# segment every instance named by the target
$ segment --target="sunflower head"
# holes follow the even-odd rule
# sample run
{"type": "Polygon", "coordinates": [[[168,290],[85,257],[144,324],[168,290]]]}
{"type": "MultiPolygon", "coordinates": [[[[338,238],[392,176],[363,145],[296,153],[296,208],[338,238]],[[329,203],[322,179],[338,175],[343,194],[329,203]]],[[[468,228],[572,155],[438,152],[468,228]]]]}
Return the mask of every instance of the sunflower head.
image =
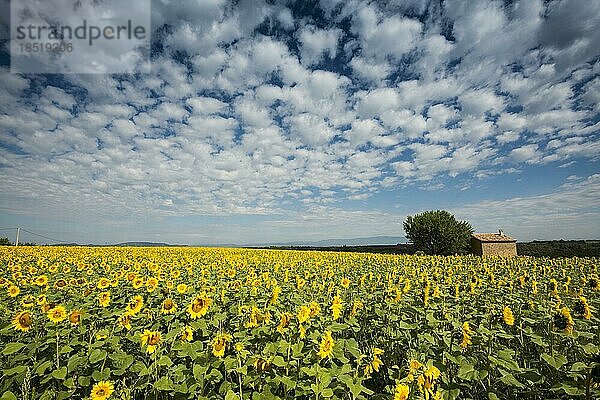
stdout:
{"type": "Polygon", "coordinates": [[[66,310],[64,306],[59,305],[55,307],[51,308],[47,311],[47,315],[50,320],[55,323],[58,323],[66,319],[67,315],[66,310]]]}
{"type": "Polygon", "coordinates": [[[569,310],[567,307],[563,307],[561,310],[554,314],[553,319],[554,327],[563,330],[567,333],[571,333],[574,327],[574,323],[569,310]]]}
{"type": "Polygon", "coordinates": [[[261,357],[258,357],[255,362],[254,365],[257,371],[259,372],[263,372],[271,370],[272,362],[268,360],[261,357]]]}
{"type": "Polygon", "coordinates": [[[8,293],[10,297],[16,297],[20,292],[20,291],[19,287],[15,285],[11,285],[8,290],[8,293]]]}
{"type": "Polygon", "coordinates": [[[319,348],[319,350],[317,354],[321,359],[328,357],[330,357],[333,353],[334,343],[335,345],[334,339],[333,339],[330,331],[326,331],[323,335],[319,348]]]}
{"type": "Polygon", "coordinates": [[[407,400],[410,392],[410,388],[408,385],[400,383],[396,386],[394,395],[393,400],[407,400]]]}
{"type": "Polygon", "coordinates": [[[505,306],[503,310],[503,321],[504,321],[506,325],[510,326],[514,325],[514,316],[510,307],[509,306],[505,306]]]}
{"type": "Polygon", "coordinates": [[[14,317],[13,321],[13,325],[16,330],[21,330],[19,331],[25,332],[29,331],[29,330],[33,324],[33,320],[30,312],[28,311],[21,311],[14,317]]]}
{"type": "Polygon", "coordinates": [[[576,314],[584,318],[589,320],[591,317],[591,309],[588,303],[586,298],[582,296],[580,296],[573,309],[576,314]]]}
{"type": "Polygon", "coordinates": [[[69,315],[69,321],[72,325],[76,325],[80,324],[83,313],[81,310],[73,310],[69,315]]]}
{"type": "Polygon", "coordinates": [[[178,293],[181,294],[182,294],[186,293],[188,289],[188,285],[183,283],[179,283],[176,288],[178,293]]]}
{"type": "Polygon", "coordinates": [[[128,330],[132,329],[131,328],[131,314],[127,313],[124,313],[119,317],[118,322],[119,324],[128,330]]]}
{"type": "Polygon", "coordinates": [[[175,313],[176,309],[176,305],[172,299],[168,298],[163,301],[162,308],[162,310],[161,310],[163,314],[171,314],[175,313]]]}
{"type": "Polygon", "coordinates": [[[189,326],[185,326],[182,331],[181,338],[182,341],[186,341],[191,342],[193,339],[193,331],[191,327],[189,326]]]}
{"type": "Polygon", "coordinates": [[[64,279],[61,278],[56,281],[55,280],[54,287],[58,289],[63,289],[68,286],[68,282],[64,279]]]}
{"type": "Polygon", "coordinates": [[[150,354],[154,352],[161,340],[161,336],[160,332],[156,331],[145,330],[141,336],[141,340],[142,344],[147,346],[146,351],[150,354]]]}
{"type": "Polygon", "coordinates": [[[225,333],[221,333],[214,338],[212,342],[212,348],[213,346],[212,352],[214,356],[221,358],[223,357],[228,343],[232,340],[232,335],[225,333]]]}
{"type": "Polygon", "coordinates": [[[114,386],[112,382],[106,381],[101,381],[96,384],[93,387],[90,395],[92,400],[107,400],[111,395],[114,391],[114,386]]]}

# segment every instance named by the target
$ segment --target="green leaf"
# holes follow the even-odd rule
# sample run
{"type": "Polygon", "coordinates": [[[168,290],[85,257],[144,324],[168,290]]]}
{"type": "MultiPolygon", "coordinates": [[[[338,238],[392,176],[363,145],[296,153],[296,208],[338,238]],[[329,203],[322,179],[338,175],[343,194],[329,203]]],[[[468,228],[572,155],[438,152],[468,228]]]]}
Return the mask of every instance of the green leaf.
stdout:
{"type": "Polygon", "coordinates": [[[402,320],[399,324],[399,328],[405,330],[411,330],[416,329],[417,325],[418,324],[409,324],[403,321],[402,320]]]}
{"type": "Polygon", "coordinates": [[[38,375],[44,375],[45,371],[51,366],[52,366],[53,362],[48,360],[46,361],[45,361],[38,366],[35,371],[37,374],[38,375]]]}
{"type": "Polygon", "coordinates": [[[208,367],[203,365],[197,364],[195,364],[193,368],[193,374],[194,378],[198,381],[202,379],[203,379],[204,375],[206,372],[208,368],[208,367]]]}
{"type": "Polygon", "coordinates": [[[287,376],[282,376],[278,378],[286,387],[288,390],[296,387],[296,382],[292,379],[287,376]]]}
{"type": "Polygon", "coordinates": [[[78,378],[78,382],[80,386],[86,387],[90,385],[90,377],[88,376],[81,376],[78,378]]]}
{"type": "Polygon", "coordinates": [[[557,355],[553,357],[550,354],[544,353],[541,356],[542,359],[557,370],[562,366],[567,363],[567,359],[565,357],[561,355],[557,355]]]}
{"type": "Polygon", "coordinates": [[[581,362],[575,362],[571,367],[571,372],[580,372],[586,370],[587,368],[586,364],[585,364],[581,362]]]}
{"type": "Polygon", "coordinates": [[[7,391],[3,393],[2,397],[0,397],[0,400],[17,400],[17,398],[11,391],[7,391]]]}
{"type": "Polygon", "coordinates": [[[344,330],[348,328],[349,327],[347,324],[341,323],[333,322],[330,326],[329,328],[331,332],[339,332],[344,330]]]}
{"type": "Polygon", "coordinates": [[[491,400],[499,400],[499,399],[495,393],[490,392],[489,394],[488,392],[488,399],[491,400]]]}
{"type": "Polygon", "coordinates": [[[67,367],[65,366],[53,371],[52,374],[53,377],[60,380],[64,380],[66,376],[67,372],[67,367]]]}
{"type": "Polygon", "coordinates": [[[478,374],[473,365],[468,363],[464,363],[460,365],[457,376],[461,379],[462,379],[470,381],[478,378],[478,374]]]}
{"type": "Polygon", "coordinates": [[[163,376],[153,385],[155,389],[159,390],[168,391],[173,390],[173,384],[171,380],[165,376],[163,376]]]}
{"type": "Polygon", "coordinates": [[[113,366],[114,368],[123,370],[129,368],[134,361],[134,357],[132,355],[126,354],[112,354],[109,356],[113,361],[113,366]]]}
{"type": "Polygon", "coordinates": [[[593,355],[598,354],[598,347],[592,343],[587,343],[589,344],[581,345],[581,348],[588,354],[593,355]]]}
{"type": "Polygon", "coordinates": [[[18,374],[24,373],[28,367],[20,365],[22,366],[20,366],[14,367],[10,369],[3,370],[4,374],[4,375],[9,376],[13,375],[18,374]]]}
{"type": "Polygon", "coordinates": [[[453,400],[457,399],[460,393],[460,389],[455,389],[449,390],[441,389],[441,392],[444,400],[453,400]]]}
{"type": "Polygon", "coordinates": [[[166,355],[162,355],[158,361],[157,360],[158,365],[163,366],[169,366],[173,365],[173,363],[170,358],[166,355]]]}
{"type": "Polygon", "coordinates": [[[285,359],[284,361],[283,357],[278,355],[279,356],[275,356],[272,361],[273,364],[279,367],[284,367],[286,364],[285,359]]]}
{"type": "Polygon", "coordinates": [[[71,377],[67,379],[63,382],[63,385],[70,389],[74,389],[76,386],[74,379],[71,377]]]}
{"type": "Polygon", "coordinates": [[[16,343],[8,343],[3,350],[3,355],[9,355],[14,353],[18,351],[23,348],[26,345],[22,343],[14,342],[16,343]]]}
{"type": "Polygon", "coordinates": [[[500,380],[507,385],[512,386],[514,386],[520,388],[524,388],[525,386],[518,381],[512,374],[508,373],[509,374],[504,375],[500,380]]]}
{"type": "Polygon", "coordinates": [[[325,388],[327,389],[323,389],[323,391],[321,393],[322,396],[326,398],[332,397],[334,394],[333,390],[330,388],[325,388]]]}
{"type": "Polygon", "coordinates": [[[93,349],[89,357],[89,361],[92,365],[100,361],[105,359],[108,353],[104,350],[96,349],[93,349]]]}
{"type": "Polygon", "coordinates": [[[585,394],[585,391],[581,388],[577,387],[575,382],[566,382],[553,386],[550,391],[554,391],[554,392],[562,390],[563,391],[570,396],[581,396],[585,394]]]}
{"type": "Polygon", "coordinates": [[[225,400],[239,400],[240,398],[236,393],[231,390],[229,390],[226,395],[225,398],[225,400]]]}
{"type": "Polygon", "coordinates": [[[110,377],[111,371],[107,368],[106,368],[102,371],[94,371],[92,374],[92,378],[97,381],[108,380],[110,377]]]}
{"type": "Polygon", "coordinates": [[[315,384],[311,384],[310,387],[313,392],[317,395],[320,395],[322,388],[321,389],[320,385],[315,384]]]}
{"type": "Polygon", "coordinates": [[[62,391],[57,394],[56,400],[65,400],[71,397],[72,395],[72,393],[64,391],[62,391]]]}

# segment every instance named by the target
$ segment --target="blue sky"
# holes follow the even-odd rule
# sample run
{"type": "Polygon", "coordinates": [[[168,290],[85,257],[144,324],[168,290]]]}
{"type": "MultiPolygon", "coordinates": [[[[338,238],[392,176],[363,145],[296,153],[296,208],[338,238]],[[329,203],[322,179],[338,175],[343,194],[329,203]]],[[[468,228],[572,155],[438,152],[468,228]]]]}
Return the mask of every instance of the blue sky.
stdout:
{"type": "Polygon", "coordinates": [[[364,1],[173,1],[153,1],[152,71],[148,74],[118,75],[31,75],[10,73],[6,47],[0,60],[0,228],[18,226],[62,240],[95,243],[143,240],[190,244],[279,242],[388,235],[401,236],[404,217],[428,209],[448,209],[482,232],[501,229],[520,240],[600,238],[600,3],[580,0],[546,1],[408,1],[383,3],[364,1]]]}

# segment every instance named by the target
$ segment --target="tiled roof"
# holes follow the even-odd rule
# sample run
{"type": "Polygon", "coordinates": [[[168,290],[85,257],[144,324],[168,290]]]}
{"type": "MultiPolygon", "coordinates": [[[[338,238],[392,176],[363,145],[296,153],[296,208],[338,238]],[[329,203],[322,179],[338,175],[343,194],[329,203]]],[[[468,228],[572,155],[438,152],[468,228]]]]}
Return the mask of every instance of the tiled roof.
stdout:
{"type": "Polygon", "coordinates": [[[514,239],[508,236],[501,234],[503,235],[496,233],[474,233],[472,236],[482,242],[516,242],[516,239],[514,239]]]}

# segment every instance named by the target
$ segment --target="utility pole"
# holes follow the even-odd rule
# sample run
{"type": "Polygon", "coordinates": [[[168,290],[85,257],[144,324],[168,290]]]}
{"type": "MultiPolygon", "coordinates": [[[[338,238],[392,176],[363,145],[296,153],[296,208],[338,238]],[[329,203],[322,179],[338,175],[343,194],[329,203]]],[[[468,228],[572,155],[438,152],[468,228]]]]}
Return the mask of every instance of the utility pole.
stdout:
{"type": "Polygon", "coordinates": [[[17,229],[16,237],[15,246],[18,246],[19,242],[20,228],[19,226],[17,229]]]}

